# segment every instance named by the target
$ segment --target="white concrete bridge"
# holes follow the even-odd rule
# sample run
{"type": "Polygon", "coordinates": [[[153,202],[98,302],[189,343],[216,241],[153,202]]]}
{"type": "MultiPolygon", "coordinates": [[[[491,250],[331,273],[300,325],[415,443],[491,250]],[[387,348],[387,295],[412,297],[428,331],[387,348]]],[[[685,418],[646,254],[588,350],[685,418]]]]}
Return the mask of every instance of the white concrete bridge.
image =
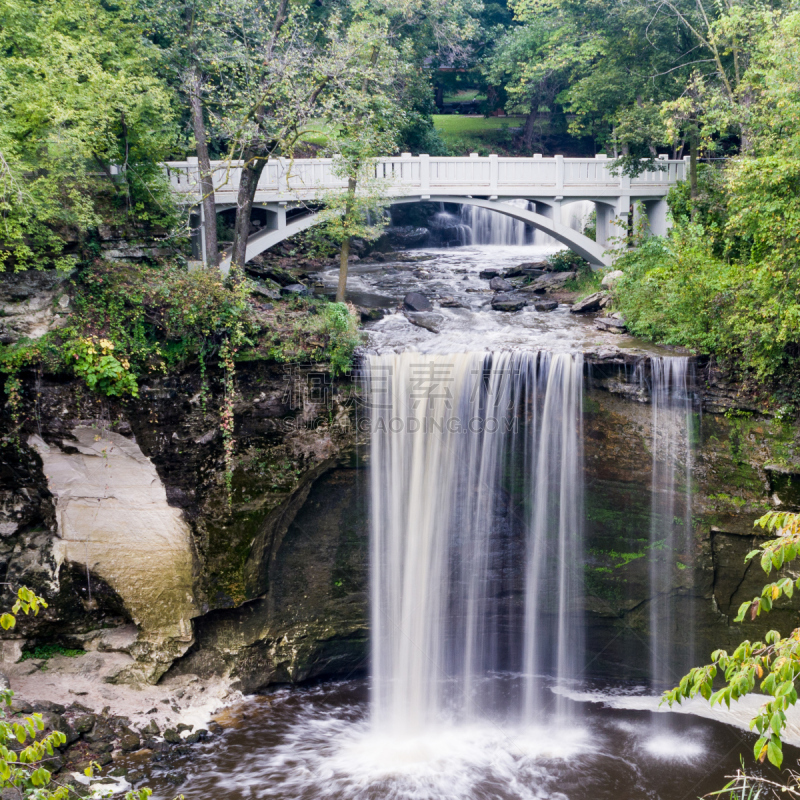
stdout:
{"type": "MultiPolygon", "coordinates": [[[[659,159],[658,168],[634,177],[612,175],[607,157],[583,158],[550,157],[510,158],[496,156],[442,157],[404,155],[376,160],[375,175],[386,182],[386,195],[391,204],[426,201],[468,204],[490,209],[522,221],[546,233],[586,259],[595,267],[611,265],[611,240],[625,232],[632,203],[642,201],[651,233],[664,236],[668,228],[666,195],[671,186],[688,175],[688,161],[659,159]],[[595,204],[597,223],[596,242],[562,223],[561,206],[581,199],[595,204]],[[535,210],[523,209],[503,201],[524,198],[534,204],[535,210]]],[[[334,159],[278,159],[267,162],[257,188],[254,207],[266,210],[267,226],[249,238],[246,254],[248,260],[285,239],[314,225],[319,220],[313,206],[327,191],[346,188],[347,182],[334,174],[334,159]]],[[[165,167],[174,192],[183,197],[197,220],[196,228],[203,226],[197,158],[181,162],[168,162],[165,167]]],[[[241,165],[237,162],[211,162],[214,170],[215,200],[218,212],[236,207],[241,165]]],[[[227,272],[231,260],[227,257],[220,266],[227,272]]]]}

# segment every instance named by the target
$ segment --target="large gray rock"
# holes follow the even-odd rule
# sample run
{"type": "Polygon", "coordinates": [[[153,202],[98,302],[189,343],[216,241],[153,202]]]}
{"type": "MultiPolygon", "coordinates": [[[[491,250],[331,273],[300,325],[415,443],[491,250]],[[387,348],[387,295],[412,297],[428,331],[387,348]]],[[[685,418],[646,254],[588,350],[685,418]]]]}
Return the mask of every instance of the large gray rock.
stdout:
{"type": "Polygon", "coordinates": [[[27,271],[16,273],[0,273],[0,344],[11,344],[23,338],[37,339],[49,332],[66,325],[70,306],[70,298],[65,287],[70,274],[54,271],[27,271]]]}
{"type": "Polygon", "coordinates": [[[521,288],[521,291],[531,293],[545,293],[563,288],[566,283],[576,277],[577,273],[573,271],[568,272],[548,273],[540,277],[536,278],[529,284],[521,288]]]}
{"type": "Polygon", "coordinates": [[[511,282],[501,277],[496,277],[491,279],[490,284],[490,288],[493,290],[503,292],[509,292],[514,288],[511,282]]]}
{"type": "Polygon", "coordinates": [[[603,301],[608,297],[608,293],[604,291],[600,291],[592,294],[574,304],[569,310],[573,313],[588,313],[595,312],[601,309],[604,305],[603,301]]]}
{"type": "Polygon", "coordinates": [[[281,289],[280,285],[268,279],[262,283],[258,281],[251,281],[248,288],[252,294],[266,298],[270,300],[279,300],[281,295],[281,289]]]}
{"type": "Polygon", "coordinates": [[[444,296],[439,299],[439,306],[447,308],[471,308],[468,304],[461,301],[457,299],[452,296],[444,296]]]}
{"type": "Polygon", "coordinates": [[[406,316],[412,324],[438,334],[440,332],[444,317],[440,314],[433,312],[407,312],[406,316]]]}
{"type": "Polygon", "coordinates": [[[64,449],[45,442],[35,434],[27,442],[40,454],[49,489],[55,499],[58,528],[52,551],[56,563],[78,563],[106,581],[119,594],[141,633],[134,649],[139,663],[131,680],[157,681],[173,658],[183,654],[193,642],[191,619],[200,614],[193,587],[194,552],[190,529],[180,510],[168,504],[165,488],[153,464],[135,441],[112,431],[79,426],[72,430],[72,439],[64,441],[64,449]]]}
{"type": "Polygon", "coordinates": [[[421,312],[432,311],[433,307],[429,298],[423,294],[418,292],[409,292],[404,298],[403,305],[406,310],[414,312],[421,312]]]}
{"type": "Polygon", "coordinates": [[[554,311],[558,306],[558,302],[554,300],[538,299],[538,298],[530,302],[530,304],[536,311],[543,312],[554,311]]]}
{"type": "Polygon", "coordinates": [[[594,320],[595,327],[601,330],[616,333],[625,333],[627,330],[624,320],[618,319],[611,317],[599,317],[594,320]]]}
{"type": "Polygon", "coordinates": [[[527,303],[527,299],[523,296],[507,294],[497,294],[492,298],[491,305],[494,310],[506,312],[513,312],[522,309],[527,303]]]}
{"type": "Polygon", "coordinates": [[[507,271],[503,275],[505,279],[516,277],[539,277],[545,274],[545,271],[542,266],[534,266],[523,264],[517,267],[507,271]]]}
{"type": "Polygon", "coordinates": [[[601,285],[606,288],[612,288],[618,280],[624,276],[624,272],[621,270],[613,270],[605,275],[601,281],[601,285]]]}

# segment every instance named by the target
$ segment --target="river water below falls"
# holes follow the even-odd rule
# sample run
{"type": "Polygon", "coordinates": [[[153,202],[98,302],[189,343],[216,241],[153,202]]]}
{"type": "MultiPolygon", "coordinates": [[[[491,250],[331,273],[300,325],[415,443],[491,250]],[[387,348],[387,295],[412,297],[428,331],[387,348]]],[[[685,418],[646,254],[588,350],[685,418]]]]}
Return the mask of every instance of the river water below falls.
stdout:
{"type": "MultiPolygon", "coordinates": [[[[371,590],[371,677],[273,693],[230,709],[221,721],[225,732],[149,777],[160,799],[182,792],[187,799],[374,800],[687,800],[720,788],[744,755],[749,769],[771,769],[752,765],[753,735],[743,730],[751,713],[719,712],[717,719],[658,709],[658,695],[707,653],[692,653],[692,619],[679,622],[667,596],[681,585],[685,598],[693,598],[692,475],[692,420],[698,409],[691,363],[627,337],[601,332],[563,306],[552,312],[492,310],[488,281],[478,275],[485,269],[504,271],[542,258],[553,248],[530,246],[471,246],[413,253],[426,260],[354,264],[350,272],[349,299],[362,306],[394,309],[408,291],[422,291],[434,300],[437,333],[413,324],[398,312],[368,325],[370,341],[364,367],[366,410],[370,422],[371,590]],[[626,676],[599,684],[590,667],[607,646],[589,630],[593,602],[584,569],[592,557],[584,551],[585,499],[584,421],[593,378],[585,359],[619,348],[639,358],[623,379],[649,414],[642,445],[652,460],[652,486],[642,488],[650,514],[638,540],[649,565],[650,609],[635,681],[626,676]]],[[[320,275],[323,286],[335,286],[335,270],[320,275]]]]}
{"type": "MultiPolygon", "coordinates": [[[[149,777],[159,800],[170,800],[179,792],[191,800],[444,800],[693,800],[721,787],[739,766],[739,753],[751,751],[754,737],[726,724],[693,716],[608,708],[616,697],[613,692],[596,692],[593,702],[574,702],[576,722],[564,727],[513,724],[499,715],[468,724],[450,724],[445,720],[416,735],[399,736],[376,733],[370,721],[368,683],[360,680],[276,692],[234,708],[222,719],[225,733],[149,777]]],[[[616,695],[617,699],[646,700],[638,695],[616,695]]],[[[497,679],[513,688],[514,676],[497,679]]],[[[764,772],[776,778],[774,769],[764,772]]]]}

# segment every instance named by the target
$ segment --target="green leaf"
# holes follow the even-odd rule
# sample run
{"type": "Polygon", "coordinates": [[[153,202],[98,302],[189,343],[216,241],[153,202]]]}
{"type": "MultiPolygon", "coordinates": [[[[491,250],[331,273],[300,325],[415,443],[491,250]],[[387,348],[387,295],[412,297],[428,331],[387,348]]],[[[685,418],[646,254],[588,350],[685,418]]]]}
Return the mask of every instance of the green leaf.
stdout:
{"type": "Polygon", "coordinates": [[[777,767],[780,768],[783,760],[783,754],[780,740],[775,737],[768,743],[767,755],[770,762],[777,767]]]}
{"type": "MultiPolygon", "coordinates": [[[[740,605],[739,609],[734,621],[739,622],[743,621],[746,614],[751,605],[751,601],[746,601],[740,605]]],[[[712,655],[713,660],[718,660],[716,656],[712,655]]]]}
{"type": "Polygon", "coordinates": [[[780,735],[781,731],[783,727],[783,716],[781,712],[777,712],[772,715],[770,722],[770,726],[775,734],[780,735]]]}

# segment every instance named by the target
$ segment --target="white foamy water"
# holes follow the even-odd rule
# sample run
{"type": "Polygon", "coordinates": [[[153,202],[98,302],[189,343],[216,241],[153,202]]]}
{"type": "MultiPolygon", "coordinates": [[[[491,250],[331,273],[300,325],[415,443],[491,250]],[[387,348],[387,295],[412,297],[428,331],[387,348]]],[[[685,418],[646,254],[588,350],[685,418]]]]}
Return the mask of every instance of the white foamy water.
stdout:
{"type": "MultiPolygon", "coordinates": [[[[180,792],[189,800],[380,800],[666,800],[699,797],[724,785],[724,776],[737,768],[739,754],[755,740],[717,722],[679,713],[670,731],[653,731],[652,715],[644,710],[612,709],[597,700],[653,703],[657,698],[586,691],[569,693],[592,701],[577,700],[579,724],[510,723],[500,715],[470,722],[442,719],[419,732],[406,734],[377,730],[371,723],[363,683],[352,682],[299,690],[287,690],[243,704],[241,718],[228,720],[226,733],[205,745],[193,747],[176,767],[186,778],[180,783],[152,780],[158,800],[170,800],[180,792]]],[[[512,685],[524,676],[505,676],[512,685]]]]}
{"type": "MultiPolygon", "coordinates": [[[[356,263],[350,266],[348,277],[348,296],[355,304],[384,308],[391,311],[383,320],[365,325],[370,350],[379,353],[413,351],[445,354],[492,350],[546,350],[562,353],[591,350],[609,346],[620,347],[643,354],[659,350],[627,336],[598,331],[591,320],[569,312],[567,304],[549,312],[538,312],[530,307],[512,313],[493,310],[491,306],[492,292],[488,279],[480,278],[481,271],[492,269],[502,273],[524,264],[539,263],[560,247],[540,245],[512,246],[490,246],[486,245],[434,250],[411,250],[406,255],[427,259],[419,262],[356,263]],[[401,313],[393,313],[407,293],[420,290],[432,299],[435,313],[443,318],[437,334],[413,324],[401,313]],[[459,308],[440,307],[438,300],[450,296],[465,307],[459,308]]],[[[319,274],[319,281],[332,292],[338,282],[338,267],[319,274]]]]}

